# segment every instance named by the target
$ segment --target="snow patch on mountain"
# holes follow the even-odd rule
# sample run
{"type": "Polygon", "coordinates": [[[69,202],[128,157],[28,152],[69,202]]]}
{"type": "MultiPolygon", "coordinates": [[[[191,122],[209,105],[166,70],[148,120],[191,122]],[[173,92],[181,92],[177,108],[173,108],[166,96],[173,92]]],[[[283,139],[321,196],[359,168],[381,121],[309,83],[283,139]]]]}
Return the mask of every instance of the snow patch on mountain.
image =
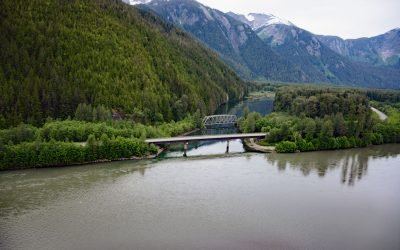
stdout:
{"type": "Polygon", "coordinates": [[[147,4],[151,2],[153,0],[121,0],[124,2],[131,5],[143,4],[147,4]]]}
{"type": "Polygon", "coordinates": [[[285,19],[279,18],[273,15],[271,15],[271,19],[267,21],[266,25],[278,24],[282,24],[290,26],[292,26],[292,23],[289,21],[285,19]]]}
{"type": "Polygon", "coordinates": [[[281,24],[291,26],[295,26],[291,22],[285,19],[280,18],[272,14],[253,13],[249,13],[251,14],[246,15],[247,20],[251,23],[253,30],[256,30],[262,27],[277,24],[281,24]]]}
{"type": "Polygon", "coordinates": [[[248,14],[245,16],[247,20],[251,22],[255,20],[254,16],[250,15],[252,14],[248,14]]]}

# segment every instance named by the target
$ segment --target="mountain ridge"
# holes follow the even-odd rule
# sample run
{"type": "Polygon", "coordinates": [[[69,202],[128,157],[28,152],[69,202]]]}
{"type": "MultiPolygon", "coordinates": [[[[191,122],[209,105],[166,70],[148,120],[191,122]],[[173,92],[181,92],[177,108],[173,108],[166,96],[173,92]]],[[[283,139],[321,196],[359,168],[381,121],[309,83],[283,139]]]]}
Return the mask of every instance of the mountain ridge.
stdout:
{"type": "Polygon", "coordinates": [[[301,70],[298,69],[289,62],[279,56],[255,34],[249,26],[240,22],[226,14],[222,12],[203,5],[195,1],[189,0],[172,0],[166,1],[158,0],[154,0],[149,3],[141,6],[146,9],[150,9],[159,15],[166,21],[172,24],[176,25],[192,35],[218,53],[225,62],[229,65],[240,75],[246,79],[254,79],[261,76],[271,79],[289,81],[294,81],[301,79],[308,80],[301,70]],[[256,58],[260,61],[258,64],[256,58]]]}
{"type": "Polygon", "coordinates": [[[365,62],[374,65],[400,65],[400,28],[396,28],[377,36],[352,39],[343,39],[337,36],[326,36],[318,35],[319,39],[333,50],[338,53],[358,62],[365,62]]]}
{"type": "Polygon", "coordinates": [[[333,50],[326,44],[320,41],[317,35],[300,28],[288,21],[269,14],[251,13],[247,15],[241,15],[230,12],[225,13],[206,6],[194,0],[154,0],[144,6],[158,14],[167,21],[180,27],[218,53],[224,61],[241,76],[248,79],[265,79],[289,82],[312,82],[383,88],[399,88],[400,72],[393,67],[386,67],[386,65],[374,65],[354,60],[333,50]],[[239,29],[231,30],[232,25],[239,29]],[[236,20],[238,24],[231,20],[236,20]]]}

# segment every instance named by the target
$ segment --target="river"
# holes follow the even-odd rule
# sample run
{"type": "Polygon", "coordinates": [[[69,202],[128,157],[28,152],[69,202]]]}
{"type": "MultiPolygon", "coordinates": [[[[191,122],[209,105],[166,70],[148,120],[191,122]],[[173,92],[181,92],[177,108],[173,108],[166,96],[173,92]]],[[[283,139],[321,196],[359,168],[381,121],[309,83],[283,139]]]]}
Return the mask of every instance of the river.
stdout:
{"type": "Polygon", "coordinates": [[[73,167],[0,172],[0,249],[239,249],[400,249],[400,147],[396,144],[346,150],[289,154],[266,154],[244,153],[239,147],[228,155],[218,151],[219,147],[226,148],[222,143],[198,146],[188,158],[169,156],[153,160],[117,162],[73,167]],[[210,152],[218,155],[201,155],[210,152]]]}
{"type": "MultiPolygon", "coordinates": [[[[216,114],[230,114],[239,117],[243,116],[246,109],[250,112],[257,112],[263,115],[267,115],[273,111],[273,98],[269,97],[261,97],[257,98],[246,99],[238,103],[230,103],[222,105],[216,112],[216,114]]],[[[226,152],[227,145],[227,141],[210,141],[206,142],[193,142],[189,143],[189,149],[187,152],[187,156],[196,156],[205,155],[222,154],[226,152]]],[[[189,135],[202,135],[225,134],[233,134],[239,132],[237,128],[228,128],[224,129],[203,129],[189,135]]],[[[168,151],[161,156],[162,158],[181,157],[184,155],[183,145],[172,145],[168,151]]],[[[229,143],[229,153],[241,153],[245,152],[242,141],[240,139],[236,140],[231,140],[229,143]]]]}

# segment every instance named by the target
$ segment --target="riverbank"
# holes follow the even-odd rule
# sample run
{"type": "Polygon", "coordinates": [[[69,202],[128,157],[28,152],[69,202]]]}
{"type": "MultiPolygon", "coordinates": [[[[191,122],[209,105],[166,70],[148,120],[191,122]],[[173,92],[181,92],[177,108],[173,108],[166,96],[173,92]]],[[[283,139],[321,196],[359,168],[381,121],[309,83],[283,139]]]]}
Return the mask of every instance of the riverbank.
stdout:
{"type": "Polygon", "coordinates": [[[255,138],[249,138],[251,139],[246,139],[242,140],[243,142],[243,146],[245,147],[246,151],[252,152],[269,153],[276,151],[274,146],[264,146],[257,144],[256,140],[253,139],[255,138]]]}
{"type": "Polygon", "coordinates": [[[195,116],[189,116],[183,120],[178,122],[165,123],[155,126],[149,125],[145,125],[128,121],[88,122],[72,120],[58,121],[48,121],[41,127],[35,127],[31,125],[22,124],[17,127],[0,131],[0,170],[7,170],[31,168],[54,167],[89,164],[112,161],[130,160],[155,158],[165,150],[149,144],[144,141],[145,138],[168,137],[180,135],[184,135],[193,131],[199,123],[195,116]]]}

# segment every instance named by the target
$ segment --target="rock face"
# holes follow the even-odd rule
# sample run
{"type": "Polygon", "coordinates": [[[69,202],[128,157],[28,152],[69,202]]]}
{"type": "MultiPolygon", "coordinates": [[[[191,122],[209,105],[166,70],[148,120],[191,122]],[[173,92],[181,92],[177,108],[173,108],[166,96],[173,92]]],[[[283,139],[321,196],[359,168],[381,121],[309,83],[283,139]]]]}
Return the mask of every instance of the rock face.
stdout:
{"type": "Polygon", "coordinates": [[[347,45],[347,41],[336,38],[319,36],[300,28],[288,21],[270,14],[251,13],[247,15],[241,15],[230,12],[224,13],[201,4],[193,0],[154,0],[140,7],[155,12],[165,20],[180,27],[195,37],[213,50],[244,79],[267,79],[291,82],[315,82],[368,87],[391,88],[400,88],[400,68],[398,48],[398,29],[366,42],[362,39],[357,39],[357,45],[347,45]],[[350,48],[360,48],[358,52],[351,52],[350,48]]]}
{"type": "Polygon", "coordinates": [[[393,68],[380,66],[390,63],[393,65],[399,65],[399,47],[398,30],[391,31],[381,36],[369,39],[344,40],[337,37],[327,37],[319,36],[298,27],[286,20],[281,19],[269,14],[260,14],[238,15],[233,13],[229,13],[230,16],[249,25],[265,43],[269,44],[278,55],[300,68],[307,76],[311,81],[318,82],[340,83],[354,85],[378,87],[400,88],[400,82],[398,78],[400,75],[400,71],[393,68]],[[367,60],[373,58],[375,60],[367,60]]]}
{"type": "Polygon", "coordinates": [[[222,59],[244,78],[248,79],[265,78],[286,81],[292,81],[307,80],[305,74],[300,70],[295,68],[291,63],[277,55],[270,46],[262,41],[249,25],[237,20],[229,15],[217,10],[213,9],[191,0],[172,0],[168,1],[154,0],[141,8],[148,8],[155,12],[167,21],[180,27],[191,34],[220,55],[222,59]]]}
{"type": "Polygon", "coordinates": [[[345,40],[339,37],[333,36],[317,36],[320,40],[334,51],[355,61],[369,63],[373,65],[390,65],[399,66],[400,54],[400,28],[398,28],[381,35],[369,38],[351,39],[345,40]]]}

